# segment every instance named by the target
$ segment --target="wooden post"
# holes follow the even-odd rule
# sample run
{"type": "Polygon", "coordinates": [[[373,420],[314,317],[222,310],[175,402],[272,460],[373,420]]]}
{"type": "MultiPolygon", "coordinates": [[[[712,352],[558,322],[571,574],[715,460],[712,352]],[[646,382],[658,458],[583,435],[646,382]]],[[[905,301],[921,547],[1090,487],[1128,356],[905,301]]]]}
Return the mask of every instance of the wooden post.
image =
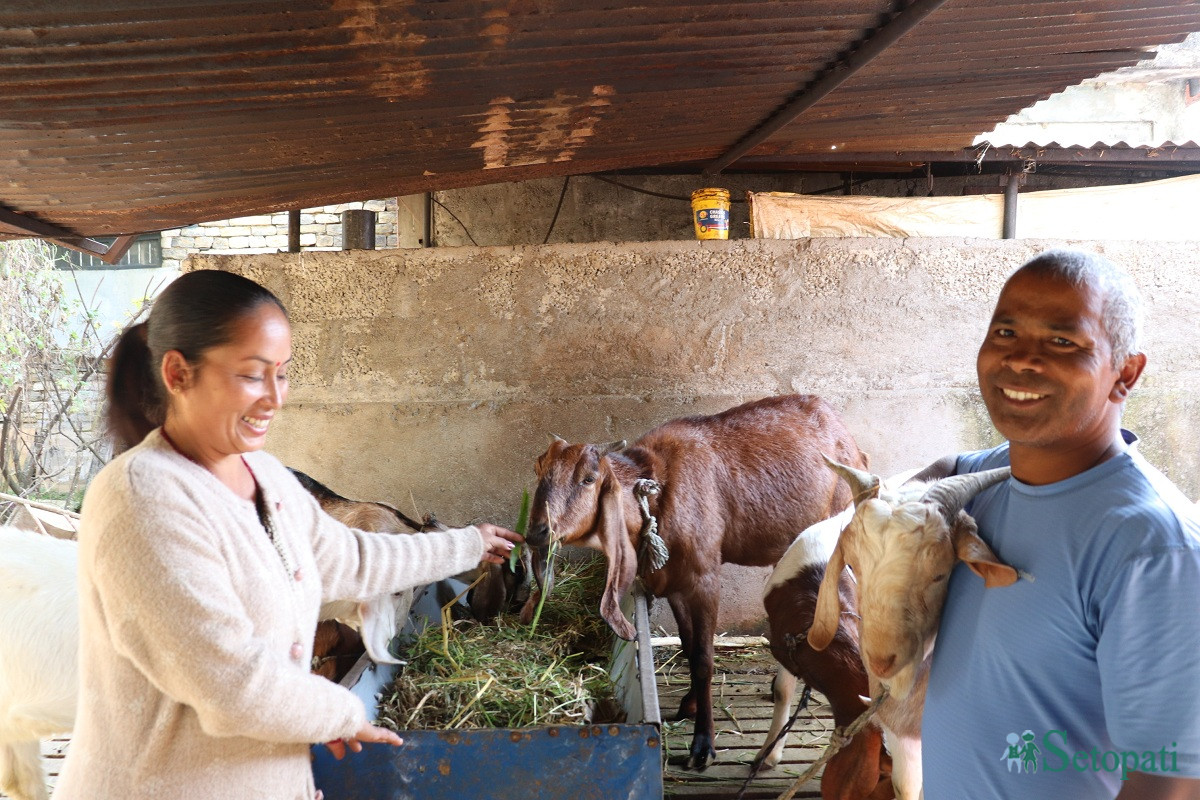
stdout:
{"type": "Polygon", "coordinates": [[[301,209],[288,210],[288,253],[299,253],[301,250],[300,239],[301,217],[301,209]]]}

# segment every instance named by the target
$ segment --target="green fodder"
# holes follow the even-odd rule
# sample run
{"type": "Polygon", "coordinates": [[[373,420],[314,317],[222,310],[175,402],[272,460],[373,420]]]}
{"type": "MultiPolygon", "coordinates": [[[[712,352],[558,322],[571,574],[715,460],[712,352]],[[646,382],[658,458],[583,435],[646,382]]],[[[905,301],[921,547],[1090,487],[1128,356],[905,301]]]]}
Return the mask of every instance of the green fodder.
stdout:
{"type": "Polygon", "coordinates": [[[473,620],[459,620],[447,626],[429,628],[406,644],[400,655],[407,661],[393,685],[382,693],[378,723],[393,729],[514,728],[541,725],[620,722],[622,715],[606,668],[613,636],[597,611],[603,586],[605,563],[599,558],[585,562],[560,562],[557,577],[535,633],[514,615],[502,615],[495,624],[485,625],[473,620]]]}

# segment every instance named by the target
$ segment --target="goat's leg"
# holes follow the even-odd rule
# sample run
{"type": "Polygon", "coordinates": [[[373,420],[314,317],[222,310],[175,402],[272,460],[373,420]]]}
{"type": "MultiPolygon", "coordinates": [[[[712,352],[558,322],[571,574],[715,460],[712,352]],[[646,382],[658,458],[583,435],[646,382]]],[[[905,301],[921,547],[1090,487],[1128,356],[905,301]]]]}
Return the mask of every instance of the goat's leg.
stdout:
{"type": "Polygon", "coordinates": [[[48,800],[49,796],[41,766],[39,741],[35,740],[0,743],[0,791],[8,795],[15,800],[48,800]]]}
{"type": "Polygon", "coordinates": [[[712,687],[714,650],[713,639],[719,603],[719,589],[714,587],[714,591],[697,593],[690,598],[694,608],[692,646],[688,654],[691,677],[692,693],[695,700],[695,726],[688,764],[689,768],[704,769],[710,757],[716,757],[714,746],[715,731],[712,700],[712,687]]]}
{"type": "Polygon", "coordinates": [[[795,693],[796,677],[784,667],[780,666],[772,683],[772,695],[774,702],[772,722],[762,747],[752,762],[752,769],[758,768],[760,764],[765,768],[773,768],[779,763],[785,748],[786,736],[778,736],[789,718],[795,693]],[[780,737],[776,743],[775,738],[780,737]]]}
{"type": "MultiPolygon", "coordinates": [[[[694,641],[692,611],[686,600],[678,596],[673,595],[668,598],[668,602],[672,610],[680,636],[682,653],[688,658],[690,668],[692,661],[692,653],[694,641]]],[[[692,719],[696,718],[696,706],[695,683],[691,681],[687,692],[681,702],[675,720],[692,719]]]]}
{"type": "Polygon", "coordinates": [[[881,760],[884,756],[881,730],[873,725],[869,725],[860,731],[837,753],[829,760],[824,769],[821,781],[821,793],[823,800],[860,800],[864,798],[881,796],[874,793],[880,786],[884,787],[883,796],[891,797],[891,781],[881,781],[881,760]]]}
{"type": "Polygon", "coordinates": [[[892,755],[893,768],[892,782],[897,800],[920,800],[923,796],[923,782],[921,742],[919,736],[898,736],[887,730],[887,743],[892,755]]]}

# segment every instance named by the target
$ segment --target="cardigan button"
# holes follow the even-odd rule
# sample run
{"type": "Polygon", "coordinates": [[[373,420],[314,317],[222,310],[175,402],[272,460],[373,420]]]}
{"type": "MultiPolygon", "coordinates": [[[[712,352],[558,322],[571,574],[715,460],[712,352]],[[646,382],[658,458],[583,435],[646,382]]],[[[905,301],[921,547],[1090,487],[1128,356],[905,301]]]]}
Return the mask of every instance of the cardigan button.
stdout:
{"type": "Polygon", "coordinates": [[[294,577],[295,581],[301,581],[303,578],[303,574],[301,569],[297,569],[294,573],[294,577]]]}
{"type": "Polygon", "coordinates": [[[290,649],[290,655],[293,660],[300,660],[303,655],[303,645],[299,642],[294,642],[290,649]]]}

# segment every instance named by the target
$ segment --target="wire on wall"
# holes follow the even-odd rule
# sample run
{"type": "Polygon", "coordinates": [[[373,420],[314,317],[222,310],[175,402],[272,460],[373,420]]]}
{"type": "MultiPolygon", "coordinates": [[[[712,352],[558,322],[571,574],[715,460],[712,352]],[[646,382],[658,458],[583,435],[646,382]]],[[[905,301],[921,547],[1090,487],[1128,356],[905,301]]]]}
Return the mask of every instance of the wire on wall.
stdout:
{"type": "Polygon", "coordinates": [[[473,245],[477,247],[479,246],[463,222],[448,207],[435,197],[431,196],[432,202],[444,209],[462,228],[467,237],[473,245]]]}
{"type": "Polygon", "coordinates": [[[548,229],[542,243],[544,244],[548,243],[551,234],[554,228],[560,213],[571,176],[565,176],[562,187],[555,210],[548,229]]]}

